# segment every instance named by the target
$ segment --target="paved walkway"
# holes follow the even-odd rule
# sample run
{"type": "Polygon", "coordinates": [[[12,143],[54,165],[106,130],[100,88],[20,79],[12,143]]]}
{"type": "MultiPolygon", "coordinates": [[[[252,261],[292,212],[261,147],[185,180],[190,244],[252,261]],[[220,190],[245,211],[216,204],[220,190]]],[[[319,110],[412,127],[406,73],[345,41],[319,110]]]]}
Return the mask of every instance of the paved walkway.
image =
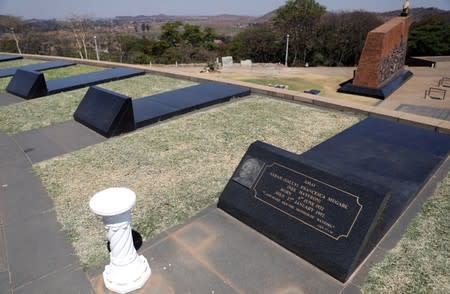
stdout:
{"type": "Polygon", "coordinates": [[[0,135],[0,294],[21,293],[45,294],[56,293],[91,293],[91,287],[65,234],[61,229],[61,225],[57,222],[53,204],[39,178],[33,174],[30,160],[12,136],[0,135]]]}
{"type": "Polygon", "coordinates": [[[424,116],[450,121],[450,109],[426,106],[421,106],[410,104],[401,104],[395,109],[404,112],[411,113],[424,116]]]}

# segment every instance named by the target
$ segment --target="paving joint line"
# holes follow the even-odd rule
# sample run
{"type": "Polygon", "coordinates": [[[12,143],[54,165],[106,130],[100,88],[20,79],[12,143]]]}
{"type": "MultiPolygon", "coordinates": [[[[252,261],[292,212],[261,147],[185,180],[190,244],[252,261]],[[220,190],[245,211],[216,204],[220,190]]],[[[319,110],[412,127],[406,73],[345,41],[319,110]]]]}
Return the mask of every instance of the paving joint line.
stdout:
{"type": "MultiPolygon", "coordinates": [[[[44,275],[27,282],[14,288],[13,290],[19,290],[37,281],[42,280],[55,274],[60,272],[60,271],[69,269],[70,267],[74,265],[74,264],[71,263],[59,269],[57,269],[48,273],[44,275]]],[[[79,265],[72,270],[75,271],[79,269],[82,269],[79,265]]]]}
{"type": "Polygon", "coordinates": [[[9,293],[13,294],[12,283],[12,279],[9,262],[8,249],[6,239],[6,233],[4,229],[5,225],[0,215],[0,233],[2,234],[3,244],[0,244],[0,248],[3,246],[5,257],[6,269],[8,273],[8,280],[9,286],[8,284],[9,292],[9,293]]]}

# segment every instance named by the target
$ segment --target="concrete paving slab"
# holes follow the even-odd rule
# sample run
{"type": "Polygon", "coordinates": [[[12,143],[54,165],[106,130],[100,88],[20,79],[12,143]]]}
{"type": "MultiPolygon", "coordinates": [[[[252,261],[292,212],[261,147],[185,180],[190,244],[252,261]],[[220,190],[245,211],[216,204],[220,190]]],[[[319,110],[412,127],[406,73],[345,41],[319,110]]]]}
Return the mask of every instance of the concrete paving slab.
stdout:
{"type": "Polygon", "coordinates": [[[450,117],[450,109],[444,108],[433,107],[420,105],[406,104],[401,104],[395,109],[398,111],[415,114],[417,115],[435,118],[443,120],[448,120],[450,117]]]}
{"type": "Polygon", "coordinates": [[[0,223],[0,273],[3,272],[7,272],[8,270],[7,252],[6,249],[6,241],[3,227],[3,223],[0,223]]]}
{"type": "Polygon", "coordinates": [[[23,222],[29,219],[53,208],[53,202],[49,197],[39,178],[32,172],[31,168],[24,170],[20,173],[16,168],[10,166],[9,170],[13,177],[9,181],[8,179],[4,180],[3,174],[4,170],[0,170],[0,199],[1,203],[0,208],[0,212],[5,226],[11,225],[17,222],[23,222]]]}
{"type": "Polygon", "coordinates": [[[14,138],[28,156],[33,163],[39,162],[45,160],[89,146],[107,140],[105,138],[86,127],[74,121],[68,121],[55,125],[14,134],[14,138]]]}
{"type": "Polygon", "coordinates": [[[91,145],[96,144],[102,142],[107,139],[83,125],[73,120],[71,120],[53,126],[40,129],[40,131],[45,137],[50,138],[53,142],[57,142],[63,148],[65,152],[71,152],[85,147],[91,145]]]}
{"type": "Polygon", "coordinates": [[[9,272],[5,271],[4,272],[0,271],[0,294],[10,294],[12,293],[10,288],[9,277],[9,272]]]}
{"type": "MultiPolygon", "coordinates": [[[[219,276],[200,260],[197,259],[181,246],[174,239],[168,238],[157,244],[148,250],[144,252],[152,270],[152,274],[149,280],[142,289],[132,292],[133,293],[215,293],[238,293],[219,276]]],[[[92,279],[91,282],[95,293],[115,293],[106,289],[104,286],[102,275],[100,274],[92,279]]]]}
{"type": "Polygon", "coordinates": [[[93,293],[92,289],[82,269],[71,266],[60,270],[59,270],[40,279],[34,281],[23,286],[13,289],[14,294],[27,294],[31,293],[36,294],[86,294],[93,293]]]}
{"type": "Polygon", "coordinates": [[[340,294],[358,294],[362,293],[359,287],[356,286],[352,284],[349,284],[342,290],[340,294]]]}
{"type": "Polygon", "coordinates": [[[30,160],[14,139],[14,137],[0,134],[0,253],[0,294],[25,293],[92,293],[89,281],[79,266],[78,258],[74,255],[74,251],[60,225],[57,221],[52,202],[39,179],[33,172],[30,160]]]}
{"type": "Polygon", "coordinates": [[[178,231],[173,237],[181,244],[204,260],[218,272],[229,280],[232,285],[242,293],[283,293],[287,292],[306,293],[338,293],[343,287],[341,283],[333,278],[249,227],[235,219],[221,210],[217,209],[206,216],[178,231]],[[202,239],[192,239],[191,232],[198,232],[194,235],[202,239]],[[192,246],[192,240],[197,245],[192,246]]]}
{"type": "Polygon", "coordinates": [[[211,269],[207,263],[191,254],[188,249],[179,244],[178,240],[170,238],[144,253],[148,259],[152,268],[152,279],[149,283],[151,287],[145,289],[160,288],[164,288],[173,289],[174,293],[238,293],[234,287],[218,273],[211,269]],[[160,259],[165,262],[158,261],[160,259]]]}
{"type": "MultiPolygon", "coordinates": [[[[217,208],[209,208],[207,213],[193,219],[187,224],[179,226],[177,230],[166,231],[167,237],[159,238],[157,243],[141,251],[148,260],[153,272],[151,278],[144,288],[134,293],[166,293],[170,292],[195,293],[338,293],[344,288],[343,284],[318,269],[217,208]]],[[[95,293],[109,293],[103,288],[101,274],[91,280],[95,293]]]]}
{"type": "Polygon", "coordinates": [[[0,93],[0,106],[4,106],[19,103],[26,101],[22,98],[9,93],[0,93]]]}
{"type": "Polygon", "coordinates": [[[65,152],[62,146],[57,143],[52,142],[48,137],[42,135],[39,129],[36,129],[19,133],[18,133],[13,136],[14,138],[33,163],[45,160],[56,156],[60,154],[64,154],[65,152]]]}
{"type": "Polygon", "coordinates": [[[19,168],[24,168],[28,167],[30,163],[26,157],[25,157],[23,152],[15,141],[13,137],[4,134],[0,134],[0,170],[8,171],[5,166],[9,165],[13,165],[19,168]]]}
{"type": "Polygon", "coordinates": [[[5,231],[8,254],[9,268],[11,275],[13,288],[17,288],[32,282],[43,278],[55,272],[62,270],[70,265],[78,265],[78,260],[73,254],[73,248],[69,244],[65,235],[56,219],[56,214],[52,211],[32,218],[23,222],[16,222],[10,225],[5,226],[5,231]]]}

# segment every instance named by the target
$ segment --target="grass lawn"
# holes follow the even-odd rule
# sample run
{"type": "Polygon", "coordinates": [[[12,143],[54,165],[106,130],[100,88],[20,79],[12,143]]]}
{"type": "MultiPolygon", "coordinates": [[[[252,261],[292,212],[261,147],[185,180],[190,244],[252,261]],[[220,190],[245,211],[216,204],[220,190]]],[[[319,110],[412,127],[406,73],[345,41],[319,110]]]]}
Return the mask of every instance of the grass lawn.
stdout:
{"type": "Polygon", "coordinates": [[[368,105],[376,105],[380,101],[377,99],[368,97],[346,94],[337,92],[340,83],[346,79],[344,76],[321,76],[316,74],[296,76],[289,75],[287,76],[281,76],[261,74],[255,74],[251,75],[247,73],[224,73],[220,75],[224,78],[241,81],[267,86],[269,84],[274,85],[278,84],[287,85],[289,90],[297,91],[303,93],[304,90],[316,89],[320,90],[319,96],[323,96],[368,105]]]}
{"type": "MultiPolygon", "coordinates": [[[[0,133],[11,134],[19,132],[60,123],[72,119],[74,113],[81,100],[85,94],[88,88],[84,88],[76,90],[60,93],[54,95],[26,101],[22,103],[14,104],[0,107],[0,133]]],[[[146,75],[128,79],[116,81],[99,85],[101,87],[118,92],[131,97],[140,97],[154,94],[172,89],[190,86],[192,83],[187,81],[159,76],[153,75],[146,75]]],[[[59,75],[66,75],[73,67],[57,69],[59,75]]],[[[99,68],[84,66],[75,70],[74,74],[84,70],[87,71],[99,68]]],[[[55,73],[50,73],[51,76],[55,76],[55,73]]]]}
{"type": "MultiPolygon", "coordinates": [[[[47,70],[43,72],[46,80],[49,80],[61,78],[73,75],[76,75],[91,72],[102,70],[102,68],[86,65],[75,65],[72,66],[61,68],[47,70]]],[[[6,77],[4,78],[0,78],[0,93],[4,93],[12,77],[6,77]]],[[[27,59],[24,61],[28,61],[27,59]]],[[[35,63],[37,62],[32,62],[35,63]]]]}
{"type": "Polygon", "coordinates": [[[409,226],[405,234],[395,248],[388,252],[383,261],[372,267],[362,293],[450,293],[450,186],[450,174],[448,174],[435,191],[433,196],[425,203],[418,215],[409,226]]]}
{"type": "Polygon", "coordinates": [[[322,92],[319,94],[323,94],[324,89],[321,83],[316,82],[303,79],[299,78],[294,78],[272,77],[268,77],[266,78],[245,79],[241,79],[245,82],[248,82],[263,85],[269,85],[269,84],[273,85],[280,84],[287,85],[289,90],[298,91],[302,92],[305,90],[314,89],[318,89],[322,92]]]}
{"type": "Polygon", "coordinates": [[[41,60],[27,59],[19,59],[17,60],[8,61],[4,62],[0,62],[0,69],[4,69],[12,67],[16,67],[33,64],[45,62],[46,61],[41,60]]]}
{"type": "Polygon", "coordinates": [[[320,109],[253,95],[249,98],[237,100],[230,103],[175,119],[94,145],[72,153],[33,165],[35,170],[42,180],[54,202],[58,218],[71,239],[83,265],[88,268],[97,265],[108,258],[105,248],[105,235],[101,221],[89,210],[88,201],[97,192],[105,188],[125,186],[136,192],[138,198],[137,207],[133,210],[134,228],[146,239],[176,224],[184,221],[206,207],[217,202],[219,196],[234,169],[250,144],[256,140],[261,140],[296,153],[303,152],[359,121],[362,117],[351,114],[320,109]]]}

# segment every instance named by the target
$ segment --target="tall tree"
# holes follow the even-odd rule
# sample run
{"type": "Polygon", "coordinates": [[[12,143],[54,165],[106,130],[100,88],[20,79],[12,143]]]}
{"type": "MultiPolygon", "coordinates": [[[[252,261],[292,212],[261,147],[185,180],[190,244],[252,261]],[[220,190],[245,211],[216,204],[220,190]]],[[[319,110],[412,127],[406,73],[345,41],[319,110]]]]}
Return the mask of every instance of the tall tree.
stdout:
{"type": "Polygon", "coordinates": [[[365,42],[366,37],[369,31],[382,24],[382,22],[375,13],[360,11],[327,13],[321,18],[318,34],[316,39],[317,43],[314,58],[314,64],[318,63],[330,66],[353,65],[357,64],[365,42]]]}
{"type": "Polygon", "coordinates": [[[175,46],[181,42],[182,38],[182,34],[181,30],[182,22],[178,21],[174,21],[176,22],[168,22],[162,25],[161,28],[161,41],[165,41],[173,46],[175,46]]]}
{"type": "Polygon", "coordinates": [[[200,45],[203,40],[204,37],[202,32],[200,26],[191,24],[184,24],[183,28],[184,30],[182,37],[183,40],[188,43],[195,47],[200,45]]]}
{"type": "Polygon", "coordinates": [[[408,44],[408,54],[414,56],[450,55],[450,22],[447,22],[442,16],[428,16],[420,21],[412,24],[408,44]]]}
{"type": "Polygon", "coordinates": [[[255,62],[280,62],[283,58],[283,51],[284,43],[282,40],[282,36],[269,27],[265,26],[259,26],[242,31],[235,36],[229,47],[230,53],[232,55],[239,59],[251,59],[255,62]]]}
{"type": "Polygon", "coordinates": [[[274,26],[282,33],[289,34],[290,38],[290,42],[294,57],[292,63],[295,64],[298,62],[298,58],[302,57],[302,63],[305,64],[308,53],[312,48],[314,43],[314,39],[320,18],[326,11],[324,6],[322,6],[314,0],[287,0],[286,4],[277,9],[273,22],[274,26]]]}
{"type": "Polygon", "coordinates": [[[21,54],[21,49],[19,44],[19,40],[16,33],[21,30],[25,23],[24,22],[20,17],[10,16],[0,16],[0,31],[2,31],[9,32],[13,38],[15,42],[18,53],[21,54]]]}

